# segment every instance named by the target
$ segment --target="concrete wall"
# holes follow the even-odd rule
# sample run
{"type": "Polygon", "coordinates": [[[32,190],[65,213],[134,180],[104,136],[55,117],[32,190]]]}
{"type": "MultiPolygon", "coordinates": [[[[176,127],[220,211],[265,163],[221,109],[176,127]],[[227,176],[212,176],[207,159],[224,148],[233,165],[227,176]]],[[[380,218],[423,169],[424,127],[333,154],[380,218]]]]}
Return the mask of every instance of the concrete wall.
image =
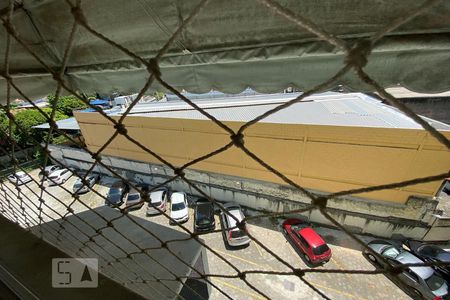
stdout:
{"type": "Polygon", "coordinates": [[[432,226],[425,236],[423,240],[432,241],[441,241],[449,243],[450,241],[450,217],[441,216],[439,215],[435,215],[433,221],[432,226]]]}
{"type": "MultiPolygon", "coordinates": [[[[256,123],[245,132],[245,145],[263,160],[298,184],[307,188],[328,192],[333,192],[395,182],[444,173],[448,171],[450,160],[450,151],[440,144],[424,130],[415,130],[376,128],[260,123],[256,123]]],[[[129,135],[176,166],[180,166],[227,144],[230,140],[229,136],[220,128],[210,121],[129,116],[124,121],[129,135]]],[[[193,169],[276,183],[282,183],[281,179],[267,170],[235,146],[228,150],[192,166],[193,169]]],[[[104,145],[115,130],[110,122],[96,113],[86,113],[78,112],[76,117],[88,148],[94,152],[104,145]]],[[[384,190],[358,195],[365,198],[405,204],[411,194],[430,198],[435,196],[441,184],[441,180],[424,184],[413,185],[399,189],[384,190]]],[[[102,153],[107,155],[152,163],[160,163],[157,159],[119,134],[102,153]]],[[[227,125],[236,130],[243,124],[238,122],[227,122],[227,125]]],[[[450,132],[443,133],[450,139],[450,132]]]]}
{"type": "MultiPolygon", "coordinates": [[[[354,232],[370,234],[385,237],[402,236],[421,239],[430,231],[430,224],[434,222],[433,213],[437,205],[437,201],[418,197],[412,197],[404,204],[369,200],[355,197],[332,199],[328,202],[329,211],[336,219],[354,232]]],[[[305,207],[309,203],[309,199],[299,191],[289,186],[208,172],[201,172],[194,170],[186,170],[186,177],[207,194],[220,201],[234,201],[251,208],[258,210],[276,212],[288,211],[305,207]]],[[[152,185],[161,183],[175,174],[169,168],[159,165],[127,160],[109,156],[102,156],[102,162],[116,170],[120,175],[136,182],[144,182],[152,185]]],[[[83,169],[89,169],[93,162],[92,158],[82,150],[60,146],[49,146],[52,153],[57,159],[67,165],[83,169]]],[[[181,180],[176,180],[170,184],[172,189],[185,191],[193,195],[199,196],[198,192],[181,180]]],[[[311,211],[301,216],[315,222],[327,225],[332,225],[317,211],[311,211]]],[[[110,175],[103,167],[96,166],[94,171],[110,175]]],[[[442,239],[442,231],[432,235],[432,239],[442,239]]]]}
{"type": "MultiPolygon", "coordinates": [[[[34,146],[33,148],[29,148],[22,150],[16,150],[14,153],[14,157],[19,161],[26,161],[29,159],[28,158],[32,157],[35,152],[36,152],[36,148],[34,146]]],[[[7,168],[13,165],[10,155],[4,155],[0,156],[0,168],[7,168]]],[[[5,153],[2,150],[1,154],[5,153]]]]}

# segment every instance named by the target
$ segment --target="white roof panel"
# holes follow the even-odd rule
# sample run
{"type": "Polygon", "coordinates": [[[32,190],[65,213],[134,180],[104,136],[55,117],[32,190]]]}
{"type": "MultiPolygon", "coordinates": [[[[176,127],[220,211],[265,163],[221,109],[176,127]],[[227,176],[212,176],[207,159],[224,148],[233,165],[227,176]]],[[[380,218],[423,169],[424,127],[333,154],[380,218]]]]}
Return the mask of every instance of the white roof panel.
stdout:
{"type": "MultiPolygon", "coordinates": [[[[369,127],[416,129],[421,129],[421,126],[398,110],[362,93],[351,93],[345,94],[328,92],[307,97],[302,102],[294,104],[275,113],[260,121],[262,123],[297,124],[369,127]]],[[[256,95],[245,96],[241,95],[210,99],[194,100],[196,104],[221,121],[247,122],[268,111],[300,95],[299,93],[256,95]]],[[[163,118],[207,120],[207,118],[189,105],[182,101],[170,101],[157,103],[139,104],[131,110],[130,115],[163,118]]],[[[450,130],[450,126],[430,119],[424,118],[440,130],[450,130]]],[[[111,114],[112,115],[120,115],[124,110],[111,114]]]]}

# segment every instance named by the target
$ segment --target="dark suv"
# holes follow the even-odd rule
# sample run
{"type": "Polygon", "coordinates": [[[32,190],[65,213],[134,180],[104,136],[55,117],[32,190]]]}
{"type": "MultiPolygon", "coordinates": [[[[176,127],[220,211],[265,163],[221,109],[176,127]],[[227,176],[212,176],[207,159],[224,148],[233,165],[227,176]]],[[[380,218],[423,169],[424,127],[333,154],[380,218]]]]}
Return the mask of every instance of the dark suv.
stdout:
{"type": "Polygon", "coordinates": [[[214,208],[213,204],[206,199],[200,198],[196,203],[194,210],[194,231],[200,231],[204,232],[214,230],[215,228],[214,208]]]}

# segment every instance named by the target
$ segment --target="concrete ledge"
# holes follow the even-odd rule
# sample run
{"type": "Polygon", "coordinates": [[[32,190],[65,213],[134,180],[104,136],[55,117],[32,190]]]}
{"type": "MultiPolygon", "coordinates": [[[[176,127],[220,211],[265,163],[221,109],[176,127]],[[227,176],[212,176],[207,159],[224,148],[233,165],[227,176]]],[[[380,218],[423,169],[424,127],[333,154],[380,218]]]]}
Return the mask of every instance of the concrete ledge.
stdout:
{"type": "MultiPolygon", "coordinates": [[[[65,258],[70,256],[36,237],[34,234],[25,230],[6,219],[0,215],[0,233],[2,240],[0,244],[0,265],[15,278],[29,291],[29,295],[35,295],[36,298],[31,297],[27,299],[70,299],[76,300],[81,299],[145,299],[112,280],[100,274],[99,275],[99,284],[98,288],[81,289],[64,289],[52,288],[51,271],[53,258],[65,258]]],[[[8,286],[14,293],[21,293],[20,296],[25,298],[23,291],[18,291],[19,287],[12,287],[8,286]]]]}
{"type": "MultiPolygon", "coordinates": [[[[366,233],[389,238],[393,236],[401,236],[420,239],[428,232],[434,219],[433,214],[439,201],[417,197],[410,197],[405,204],[377,201],[348,196],[328,200],[329,212],[334,215],[340,223],[358,233],[366,233]]],[[[302,193],[293,187],[279,184],[207,172],[191,170],[185,170],[186,176],[204,192],[220,201],[234,201],[246,206],[257,210],[273,212],[283,212],[302,208],[309,204],[310,200],[302,193]]],[[[133,181],[151,184],[159,184],[175,175],[171,169],[162,165],[127,160],[115,157],[103,156],[102,162],[111,167],[123,176],[133,181]]],[[[51,151],[55,147],[59,148],[53,154],[65,164],[82,169],[88,169],[91,165],[91,158],[82,150],[57,146],[52,146],[51,151]]],[[[175,180],[169,185],[174,189],[182,190],[194,195],[200,196],[198,192],[181,180],[175,180]]],[[[327,225],[332,225],[317,210],[303,215],[311,221],[327,225]]],[[[95,171],[109,175],[111,174],[102,167],[96,167],[95,171]]]]}

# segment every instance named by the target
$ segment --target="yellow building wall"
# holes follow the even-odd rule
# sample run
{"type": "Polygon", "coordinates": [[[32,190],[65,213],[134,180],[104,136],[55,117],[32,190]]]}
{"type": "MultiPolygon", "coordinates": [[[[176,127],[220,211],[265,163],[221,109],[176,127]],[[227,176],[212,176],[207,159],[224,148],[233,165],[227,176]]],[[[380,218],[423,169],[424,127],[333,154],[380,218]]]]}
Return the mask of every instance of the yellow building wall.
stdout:
{"type": "MultiPolygon", "coordinates": [[[[263,160],[301,186],[326,192],[332,192],[396,182],[448,172],[450,164],[450,151],[440,144],[424,130],[397,129],[286,124],[256,123],[245,132],[245,145],[263,160]]],[[[177,167],[225,145],[229,140],[228,134],[211,121],[128,116],[124,122],[129,135],[177,167]]],[[[236,147],[232,147],[225,152],[189,167],[193,169],[279,183],[283,182],[236,147]]],[[[76,112],[75,115],[89,150],[95,152],[108,140],[115,130],[109,121],[97,113],[76,112]]],[[[434,197],[441,184],[441,180],[424,184],[419,184],[397,189],[384,190],[356,195],[366,198],[401,203],[405,203],[410,195],[434,197]]],[[[153,163],[160,163],[156,158],[142,150],[120,134],[103,152],[103,154],[153,163]]],[[[239,122],[226,122],[227,125],[236,130],[243,124],[239,122]]],[[[450,139],[450,132],[443,133],[450,139]]]]}

